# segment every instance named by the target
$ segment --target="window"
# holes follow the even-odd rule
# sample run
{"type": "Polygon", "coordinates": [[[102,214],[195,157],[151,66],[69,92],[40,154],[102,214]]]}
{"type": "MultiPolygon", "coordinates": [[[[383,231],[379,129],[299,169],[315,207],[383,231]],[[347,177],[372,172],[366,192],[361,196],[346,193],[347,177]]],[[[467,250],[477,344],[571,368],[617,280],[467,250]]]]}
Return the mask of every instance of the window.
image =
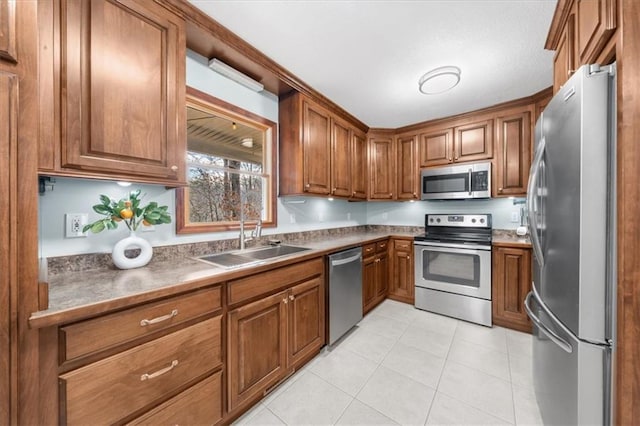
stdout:
{"type": "Polygon", "coordinates": [[[188,187],[177,189],[177,233],[211,232],[238,229],[240,220],[250,225],[260,219],[265,227],[276,226],[275,176],[275,152],[274,145],[276,124],[266,119],[191,88],[187,88],[187,159],[188,187]]]}

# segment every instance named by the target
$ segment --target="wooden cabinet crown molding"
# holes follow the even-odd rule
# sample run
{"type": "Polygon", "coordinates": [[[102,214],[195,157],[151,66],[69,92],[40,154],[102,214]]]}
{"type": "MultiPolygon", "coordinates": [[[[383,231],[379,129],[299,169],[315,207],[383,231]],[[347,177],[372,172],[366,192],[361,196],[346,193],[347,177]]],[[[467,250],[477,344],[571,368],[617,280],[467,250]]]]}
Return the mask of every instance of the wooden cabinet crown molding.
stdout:
{"type": "Polygon", "coordinates": [[[562,33],[570,14],[572,13],[572,9],[574,4],[574,0],[558,0],[544,47],[546,50],[556,50],[562,36],[562,33]]]}

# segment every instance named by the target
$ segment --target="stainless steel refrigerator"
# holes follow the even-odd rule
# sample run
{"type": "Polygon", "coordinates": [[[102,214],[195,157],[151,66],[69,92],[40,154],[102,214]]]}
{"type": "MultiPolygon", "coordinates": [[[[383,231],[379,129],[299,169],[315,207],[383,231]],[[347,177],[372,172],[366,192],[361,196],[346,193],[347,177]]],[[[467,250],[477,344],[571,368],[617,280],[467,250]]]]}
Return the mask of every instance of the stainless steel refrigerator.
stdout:
{"type": "Polygon", "coordinates": [[[533,338],[533,377],[536,396],[544,423],[550,425],[611,424],[613,351],[615,347],[615,149],[615,65],[603,67],[584,65],[574,74],[548,104],[535,126],[535,151],[529,179],[527,205],[531,239],[534,253],[533,272],[533,289],[525,298],[525,308],[534,325],[533,338]]]}

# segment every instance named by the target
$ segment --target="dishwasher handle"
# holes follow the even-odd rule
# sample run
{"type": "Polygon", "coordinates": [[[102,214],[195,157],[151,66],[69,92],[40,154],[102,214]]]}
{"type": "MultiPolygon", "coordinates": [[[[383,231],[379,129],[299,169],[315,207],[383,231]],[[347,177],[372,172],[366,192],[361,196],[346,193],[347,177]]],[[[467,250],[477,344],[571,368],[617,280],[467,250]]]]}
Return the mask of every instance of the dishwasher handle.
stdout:
{"type": "Polygon", "coordinates": [[[353,262],[358,260],[362,257],[361,253],[359,253],[354,256],[349,257],[344,259],[341,259],[331,260],[331,266],[338,266],[353,262]]]}

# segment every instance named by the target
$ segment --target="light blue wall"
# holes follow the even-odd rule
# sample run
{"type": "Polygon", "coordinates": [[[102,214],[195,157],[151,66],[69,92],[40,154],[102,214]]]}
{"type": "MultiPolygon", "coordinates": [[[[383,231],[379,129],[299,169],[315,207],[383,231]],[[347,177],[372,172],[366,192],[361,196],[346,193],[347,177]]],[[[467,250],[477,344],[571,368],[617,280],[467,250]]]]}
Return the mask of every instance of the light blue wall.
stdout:
{"type": "Polygon", "coordinates": [[[501,229],[515,229],[520,223],[511,221],[511,212],[517,212],[519,217],[519,205],[513,205],[513,200],[501,198],[486,200],[437,201],[397,202],[389,202],[367,203],[367,224],[386,225],[397,225],[424,226],[424,216],[428,213],[488,213],[492,214],[493,227],[501,229]]]}
{"type": "MultiPolygon", "coordinates": [[[[424,214],[432,212],[474,213],[487,212],[494,214],[494,228],[514,228],[518,225],[509,221],[511,211],[518,211],[509,200],[499,200],[460,202],[385,202],[373,203],[358,202],[352,203],[341,200],[331,201],[319,198],[302,197],[278,199],[278,228],[265,229],[264,234],[280,233],[371,224],[381,224],[419,226],[424,225],[424,214]]],[[[122,224],[118,230],[92,234],[85,238],[65,239],[65,213],[88,213],[90,222],[101,217],[92,211],[91,206],[97,203],[99,194],[104,194],[117,199],[122,198],[131,189],[140,189],[146,194],[146,200],[169,206],[169,211],[175,212],[175,191],[158,185],[133,185],[129,188],[122,188],[114,182],[66,178],[57,178],[53,190],[40,197],[39,216],[40,257],[45,257],[98,252],[110,252],[115,243],[127,235],[126,227],[122,224]]],[[[208,68],[207,59],[188,51],[187,62],[187,84],[273,121],[278,122],[278,98],[273,94],[266,92],[256,93],[219,75],[208,68]]],[[[228,232],[188,235],[176,235],[174,224],[157,226],[154,231],[141,234],[154,246],[158,246],[232,238],[237,236],[237,232],[228,232]]]]}

